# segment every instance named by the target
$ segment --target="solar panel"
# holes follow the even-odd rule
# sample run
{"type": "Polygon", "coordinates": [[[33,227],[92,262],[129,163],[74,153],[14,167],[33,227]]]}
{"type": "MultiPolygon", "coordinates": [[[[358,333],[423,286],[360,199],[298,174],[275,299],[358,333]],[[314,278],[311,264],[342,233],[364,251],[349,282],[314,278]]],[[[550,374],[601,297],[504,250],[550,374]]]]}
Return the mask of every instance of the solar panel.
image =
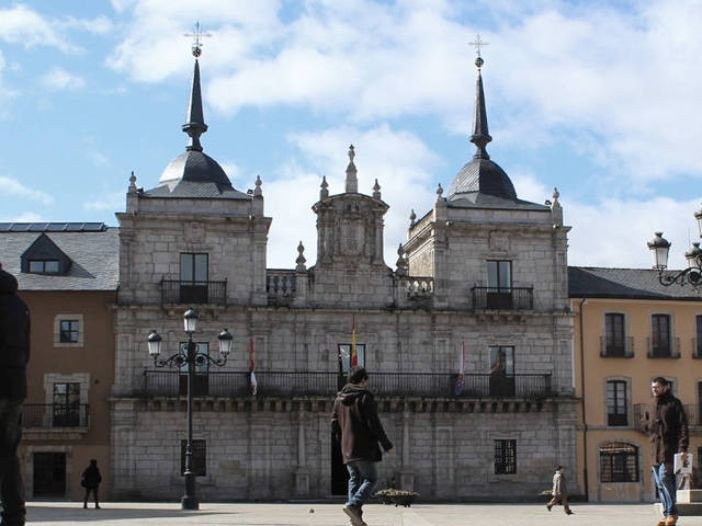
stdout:
{"type": "Polygon", "coordinates": [[[46,222],[29,223],[19,222],[0,222],[0,232],[101,232],[107,230],[107,226],[102,222],[82,223],[76,222],[66,223],[54,222],[50,223],[46,222]]]}

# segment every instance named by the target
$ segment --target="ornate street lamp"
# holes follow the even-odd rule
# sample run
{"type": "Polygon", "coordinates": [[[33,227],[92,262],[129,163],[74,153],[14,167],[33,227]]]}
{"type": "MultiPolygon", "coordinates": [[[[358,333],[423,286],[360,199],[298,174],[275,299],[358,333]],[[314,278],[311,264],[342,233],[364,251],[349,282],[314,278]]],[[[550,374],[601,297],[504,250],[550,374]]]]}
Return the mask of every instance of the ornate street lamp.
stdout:
{"type": "MultiPolygon", "coordinates": [[[[647,243],[648,247],[654,254],[654,267],[658,272],[659,281],[662,285],[667,286],[678,284],[682,286],[687,284],[695,288],[702,287],[702,250],[699,242],[692,243],[692,247],[685,255],[688,267],[679,271],[670,271],[666,272],[671,243],[664,238],[662,232],[655,232],[653,239],[647,243]]],[[[700,234],[702,238],[702,210],[694,214],[700,229],[700,234]]]]}
{"type": "Polygon", "coordinates": [[[161,336],[153,329],[149,334],[147,340],[149,355],[153,358],[155,367],[171,367],[180,368],[187,364],[187,412],[188,430],[185,454],[185,492],[181,500],[181,506],[183,510],[198,510],[199,504],[195,490],[195,477],[192,471],[192,443],[193,427],[192,416],[193,382],[195,367],[208,363],[220,367],[225,365],[232,346],[233,337],[226,328],[218,336],[220,359],[212,359],[208,354],[197,352],[197,346],[193,341],[193,333],[197,331],[198,315],[194,309],[188,309],[183,315],[184,329],[188,336],[188,343],[176,353],[163,360],[159,359],[162,341],[161,336]]]}

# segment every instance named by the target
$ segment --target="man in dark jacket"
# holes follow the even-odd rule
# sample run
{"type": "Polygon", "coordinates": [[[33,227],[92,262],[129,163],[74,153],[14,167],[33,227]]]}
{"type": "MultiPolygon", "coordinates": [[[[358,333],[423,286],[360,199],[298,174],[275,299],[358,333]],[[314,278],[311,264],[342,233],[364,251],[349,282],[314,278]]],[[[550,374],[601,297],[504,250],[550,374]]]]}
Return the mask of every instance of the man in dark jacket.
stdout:
{"type": "Polygon", "coordinates": [[[0,264],[0,499],[2,503],[2,526],[24,526],[26,512],[23,485],[17,452],[21,437],[21,422],[22,404],[27,394],[26,367],[29,356],[29,332],[30,328],[29,313],[26,305],[17,294],[18,285],[15,277],[4,271],[0,264]]]}
{"type": "Polygon", "coordinates": [[[88,500],[91,492],[93,495],[96,509],[100,509],[98,493],[98,489],[102,479],[100,471],[97,465],[97,459],[91,459],[90,464],[83,472],[81,476],[81,485],[85,488],[84,509],[87,509],[88,505],[88,500]]]}
{"type": "Polygon", "coordinates": [[[667,380],[662,377],[656,377],[651,384],[653,399],[645,411],[643,427],[650,437],[651,447],[651,462],[655,481],[661,501],[665,518],[658,522],[658,526],[674,526],[678,518],[678,513],[676,505],[676,492],[675,475],[673,471],[674,455],[680,452],[686,458],[689,444],[688,421],[683,407],[680,401],[670,393],[670,388],[667,380]]]}
{"type": "Polygon", "coordinates": [[[348,500],[343,509],[354,526],[365,526],[362,516],[362,506],[370,496],[377,480],[376,463],[383,459],[379,443],[386,452],[390,451],[393,447],[385,432],[379,419],[373,394],[368,389],[368,375],[363,367],[353,367],[349,373],[348,382],[339,392],[335,401],[332,417],[332,432],[340,443],[343,461],[346,465],[350,476],[348,488],[348,500]]]}

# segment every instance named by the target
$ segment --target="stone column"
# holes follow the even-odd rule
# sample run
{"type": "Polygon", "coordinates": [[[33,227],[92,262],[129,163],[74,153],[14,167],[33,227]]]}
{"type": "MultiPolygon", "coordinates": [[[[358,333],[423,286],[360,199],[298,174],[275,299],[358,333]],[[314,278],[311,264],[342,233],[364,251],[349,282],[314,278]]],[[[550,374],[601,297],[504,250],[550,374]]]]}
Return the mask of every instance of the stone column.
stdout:
{"type": "Polygon", "coordinates": [[[309,488],[310,474],[308,466],[307,468],[306,448],[304,408],[301,402],[298,414],[298,423],[297,460],[297,468],[295,474],[295,492],[297,496],[309,496],[309,488]]]}
{"type": "Polygon", "coordinates": [[[402,414],[402,443],[400,479],[400,489],[410,491],[414,491],[414,483],[415,473],[411,466],[410,443],[409,429],[410,413],[407,407],[405,407],[402,414]]]}

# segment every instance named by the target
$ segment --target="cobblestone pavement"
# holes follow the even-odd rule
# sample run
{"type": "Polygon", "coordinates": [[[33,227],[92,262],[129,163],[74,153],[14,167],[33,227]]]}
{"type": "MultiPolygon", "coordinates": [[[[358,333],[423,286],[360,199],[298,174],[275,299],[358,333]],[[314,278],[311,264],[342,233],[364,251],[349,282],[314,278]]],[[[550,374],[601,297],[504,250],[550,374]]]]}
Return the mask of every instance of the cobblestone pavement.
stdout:
{"type": "MultiPolygon", "coordinates": [[[[202,503],[199,511],[183,512],[176,503],[102,503],[102,510],[82,509],[82,503],[50,502],[29,502],[28,524],[50,526],[93,524],[99,526],[186,525],[289,526],[346,526],[350,523],[341,510],[341,504],[302,504],[202,503]]],[[[493,526],[562,526],[566,525],[581,526],[638,526],[655,525],[659,517],[650,504],[622,505],[602,505],[582,504],[573,506],[574,515],[566,516],[559,506],[549,513],[543,505],[529,504],[500,505],[478,504],[457,504],[417,505],[408,509],[372,504],[364,508],[364,517],[369,526],[466,526],[481,524],[493,526]]],[[[702,526],[702,517],[681,517],[678,526],[702,526]]]]}

